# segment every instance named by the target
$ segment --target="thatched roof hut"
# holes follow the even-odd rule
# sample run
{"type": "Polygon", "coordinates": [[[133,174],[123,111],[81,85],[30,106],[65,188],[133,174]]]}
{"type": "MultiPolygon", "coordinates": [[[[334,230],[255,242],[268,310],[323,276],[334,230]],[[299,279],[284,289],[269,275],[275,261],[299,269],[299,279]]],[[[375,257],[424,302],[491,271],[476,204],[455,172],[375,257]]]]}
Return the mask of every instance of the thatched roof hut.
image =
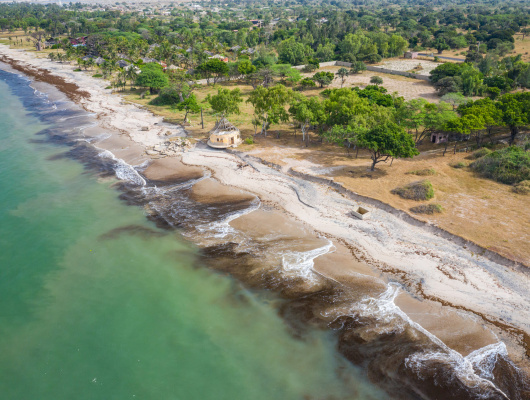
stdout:
{"type": "Polygon", "coordinates": [[[221,148],[236,147],[242,142],[239,129],[236,127],[225,118],[224,117],[217,121],[214,127],[210,132],[210,137],[208,141],[208,146],[215,148],[221,148]]]}

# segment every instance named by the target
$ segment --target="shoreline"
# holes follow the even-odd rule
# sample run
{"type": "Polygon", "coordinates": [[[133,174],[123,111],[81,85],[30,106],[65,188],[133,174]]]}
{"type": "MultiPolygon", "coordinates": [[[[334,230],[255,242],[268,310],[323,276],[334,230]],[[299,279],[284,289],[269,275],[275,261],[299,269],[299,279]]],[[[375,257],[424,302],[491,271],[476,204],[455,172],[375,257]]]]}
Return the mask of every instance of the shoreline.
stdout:
{"type": "MultiPolygon", "coordinates": [[[[352,238],[348,236],[348,227],[335,224],[335,220],[329,221],[328,215],[319,215],[319,210],[322,206],[322,199],[326,200],[326,190],[321,189],[327,182],[317,182],[319,187],[314,188],[301,186],[293,189],[295,176],[284,176],[272,166],[262,165],[268,169],[263,168],[259,165],[253,163],[254,160],[241,159],[239,156],[228,153],[213,152],[209,150],[199,148],[189,152],[180,153],[183,164],[196,167],[208,168],[217,181],[228,188],[232,187],[252,193],[255,193],[260,199],[260,201],[292,216],[303,224],[307,224],[316,232],[322,232],[322,236],[337,238],[352,246],[350,250],[354,249],[359,252],[357,255],[359,260],[367,261],[375,270],[379,270],[381,274],[390,272],[391,275],[398,275],[404,273],[407,275],[413,273],[402,265],[404,261],[403,256],[410,257],[414,252],[400,254],[397,252],[400,248],[392,249],[386,253],[382,260],[374,257],[374,253],[378,253],[376,248],[373,252],[367,251],[366,247],[370,247],[370,231],[363,235],[358,235],[353,237],[353,242],[347,242],[352,238]],[[256,184],[256,174],[263,174],[263,181],[256,184]],[[340,231],[338,235],[334,235],[330,233],[338,227],[340,231]],[[399,266],[393,267],[393,262],[398,261],[399,266]],[[389,270],[387,266],[394,268],[397,273],[389,270]],[[237,178],[241,178],[241,182],[236,182],[237,178]],[[274,187],[274,181],[278,183],[274,187]],[[267,185],[262,184],[266,181],[267,185]],[[392,250],[395,250],[392,256],[392,250]],[[245,168],[248,166],[252,168],[245,168]]],[[[112,119],[119,119],[125,115],[117,113],[116,115],[105,115],[98,119],[104,127],[122,134],[126,134],[128,140],[135,142],[134,147],[134,152],[130,149],[122,149],[122,154],[116,155],[128,162],[132,159],[137,160],[140,158],[146,160],[152,160],[152,158],[142,153],[141,157],[137,154],[132,154],[145,149],[154,144],[158,144],[166,140],[159,135],[166,128],[158,129],[155,125],[159,123],[161,118],[151,116],[143,125],[151,124],[148,132],[141,132],[141,127],[136,126],[138,131],[132,133],[127,130],[127,126],[132,124],[125,124],[121,121],[112,121],[112,119]]],[[[62,91],[72,100],[90,112],[97,112],[98,108],[98,101],[100,106],[102,99],[91,99],[94,94],[101,96],[103,86],[99,84],[96,88],[92,88],[87,91],[82,90],[74,83],[68,82],[68,78],[63,76],[58,77],[52,72],[46,73],[44,77],[40,76],[41,72],[34,72],[44,68],[34,69],[38,67],[32,66],[33,71],[27,75],[36,74],[44,83],[48,77],[55,77],[51,80],[56,80],[57,84],[50,82],[46,82],[57,86],[61,92],[63,87],[67,92],[62,91]],[[87,93],[83,96],[79,93],[87,93]],[[71,85],[77,86],[76,89],[71,85]]],[[[470,263],[475,257],[478,259],[475,263],[484,264],[485,261],[481,260],[482,255],[476,255],[464,257],[471,250],[460,248],[460,254],[461,260],[470,263]]],[[[527,326],[527,330],[520,328],[521,332],[511,332],[517,335],[522,332],[526,335],[523,341],[526,342],[526,348],[527,356],[530,356],[530,342],[528,334],[530,331],[527,326]]],[[[470,308],[468,311],[483,318],[487,322],[492,323],[499,322],[494,319],[503,319],[498,316],[493,316],[493,320],[489,320],[478,309],[470,308]]],[[[371,230],[379,235],[386,229],[392,228],[384,226],[385,221],[389,222],[388,217],[376,221],[382,228],[376,227],[371,230]]],[[[426,261],[432,266],[432,260],[429,259],[430,255],[416,253],[416,258],[415,262],[426,261]]],[[[119,96],[111,95],[106,96],[114,98],[111,107],[127,107],[122,105],[119,96]]],[[[335,279],[339,274],[335,271],[329,271],[329,265],[324,273],[328,279],[335,279]]],[[[524,267],[516,267],[513,272],[527,277],[528,271],[524,270],[524,267]]],[[[411,290],[419,282],[416,276],[412,278],[406,277],[411,280],[407,286],[411,290]]],[[[341,214],[340,218],[345,219],[341,213],[340,199],[336,198],[332,198],[339,206],[333,211],[337,214],[341,214]]],[[[433,294],[416,290],[411,292],[426,299],[433,294]]],[[[26,62],[23,60],[12,60],[16,63],[18,71],[25,73],[24,67],[20,64],[26,62]]],[[[113,143],[102,148],[110,147],[114,150],[120,151],[119,147],[123,144],[113,143]]],[[[448,289],[443,287],[439,287],[427,288],[427,291],[434,291],[448,289]]],[[[171,170],[167,168],[160,173],[163,181],[164,174],[170,174],[171,170]]],[[[143,115],[150,114],[144,110],[140,110],[135,106],[137,112],[143,115]]],[[[463,307],[461,304],[451,304],[447,304],[454,308],[463,307]]],[[[416,231],[420,230],[425,230],[425,226],[421,227],[415,226],[416,231]]],[[[391,220],[392,224],[396,227],[399,222],[395,220],[391,220]]],[[[350,207],[351,203],[341,205],[346,209],[350,207]]],[[[377,214],[391,211],[387,210],[378,210],[377,214]]],[[[409,220],[401,222],[403,224],[411,224],[409,220]]],[[[383,239],[377,238],[384,244],[387,239],[383,239]]],[[[86,80],[96,81],[95,79],[86,77],[86,80]]],[[[488,259],[489,263],[493,261],[499,263],[500,261],[488,259]]],[[[461,243],[452,243],[462,248],[461,243]]],[[[369,199],[361,199],[365,204],[369,199]]],[[[435,301],[445,301],[441,297],[435,301]]],[[[191,175],[196,176],[196,172],[190,172],[191,175]]],[[[465,242],[467,240],[453,235],[465,242]]],[[[415,220],[426,226],[423,221],[415,220]]],[[[76,76],[80,76],[85,73],[77,73],[76,76]]],[[[399,213],[401,211],[388,206],[399,213]]],[[[173,157],[169,157],[162,160],[173,159],[173,157]]],[[[62,65],[62,69],[69,69],[62,65]]],[[[307,176],[300,178],[307,180],[307,176]]],[[[408,229],[402,226],[399,229],[408,229]]],[[[324,178],[313,177],[316,179],[322,179],[324,178]]],[[[327,256],[331,253],[323,253],[327,256]]],[[[511,325],[504,325],[505,328],[511,325]]],[[[435,249],[432,254],[436,254],[435,249]]],[[[460,299],[461,302],[466,299],[460,299]]],[[[487,284],[485,289],[488,290],[487,284]]],[[[520,361],[525,364],[524,360],[520,361]]],[[[371,199],[375,202],[379,201],[371,199]]],[[[498,253],[488,251],[495,254],[498,253]]],[[[338,218],[337,215],[333,218],[338,218]]],[[[4,48],[3,45],[0,50],[4,48]]],[[[504,258],[500,255],[497,256],[504,258]]]]}

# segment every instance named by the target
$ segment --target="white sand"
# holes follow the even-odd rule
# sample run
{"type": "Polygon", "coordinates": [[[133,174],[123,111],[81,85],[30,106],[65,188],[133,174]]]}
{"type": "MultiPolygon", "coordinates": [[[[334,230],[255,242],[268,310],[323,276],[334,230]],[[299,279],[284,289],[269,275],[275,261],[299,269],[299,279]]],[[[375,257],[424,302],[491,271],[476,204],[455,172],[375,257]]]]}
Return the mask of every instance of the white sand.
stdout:
{"type": "MultiPolygon", "coordinates": [[[[182,158],[186,164],[206,167],[214,171],[214,177],[221,182],[256,194],[265,203],[270,203],[282,208],[317,231],[332,238],[342,238],[360,251],[373,266],[388,268],[405,272],[409,289],[413,292],[420,286],[427,295],[486,316],[494,321],[505,322],[530,334],[530,275],[517,269],[500,265],[470,251],[423,228],[413,226],[394,215],[381,210],[372,209],[372,219],[367,221],[352,219],[346,214],[357,204],[327,187],[306,181],[275,170],[250,159],[241,167],[242,162],[237,156],[221,151],[205,148],[201,145],[189,152],[183,153],[182,158]]],[[[81,102],[85,109],[98,114],[100,126],[121,133],[126,133],[132,140],[145,147],[156,145],[164,141],[163,133],[168,129],[155,126],[162,120],[147,111],[133,105],[123,103],[122,98],[104,89],[109,83],[93,78],[84,72],[73,72],[74,66],[54,63],[46,59],[35,59],[34,55],[0,45],[0,53],[35,67],[44,68],[77,84],[92,95],[81,102]],[[149,131],[140,131],[143,126],[149,126],[149,131]]],[[[312,168],[317,167],[307,165],[304,172],[312,168]]]]}

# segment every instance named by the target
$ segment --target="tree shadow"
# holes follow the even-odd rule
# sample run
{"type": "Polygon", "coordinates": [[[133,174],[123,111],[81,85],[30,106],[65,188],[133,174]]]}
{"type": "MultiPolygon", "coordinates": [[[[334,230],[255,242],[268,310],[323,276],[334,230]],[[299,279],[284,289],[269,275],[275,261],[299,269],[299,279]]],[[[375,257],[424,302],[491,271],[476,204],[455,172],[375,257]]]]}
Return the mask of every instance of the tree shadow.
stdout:
{"type": "Polygon", "coordinates": [[[371,171],[369,165],[361,165],[357,166],[350,166],[346,167],[339,171],[337,175],[347,176],[353,178],[364,178],[372,180],[382,178],[388,175],[388,171],[376,167],[375,171],[371,171]]]}

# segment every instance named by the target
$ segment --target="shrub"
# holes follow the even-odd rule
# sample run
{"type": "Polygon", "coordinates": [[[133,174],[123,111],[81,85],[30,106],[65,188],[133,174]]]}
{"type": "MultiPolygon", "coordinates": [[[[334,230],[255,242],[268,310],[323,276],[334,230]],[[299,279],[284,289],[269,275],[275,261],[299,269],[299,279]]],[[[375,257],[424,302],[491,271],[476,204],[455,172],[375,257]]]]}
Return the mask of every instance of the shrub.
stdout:
{"type": "Polygon", "coordinates": [[[436,173],[436,171],[432,168],[425,168],[423,169],[410,171],[405,174],[409,174],[421,176],[426,176],[435,175],[436,173]]]}
{"type": "Polygon", "coordinates": [[[467,167],[467,164],[463,162],[459,162],[451,164],[451,167],[458,169],[467,167]]]}
{"type": "Polygon", "coordinates": [[[302,72],[309,73],[313,72],[319,68],[313,64],[306,64],[302,70],[302,72]]]}
{"type": "Polygon", "coordinates": [[[468,158],[473,159],[477,159],[483,157],[492,153],[492,152],[490,149],[486,148],[482,148],[473,152],[468,158]]]}
{"type": "Polygon", "coordinates": [[[416,201],[424,200],[428,200],[434,197],[434,191],[431,182],[427,180],[424,180],[411,183],[402,187],[397,188],[391,191],[394,194],[396,194],[405,199],[418,200],[416,201]]]}
{"type": "Polygon", "coordinates": [[[473,170],[483,176],[503,183],[510,184],[518,183],[526,180],[530,180],[530,153],[519,147],[515,146],[511,146],[500,150],[495,151],[473,162],[470,166],[473,170]]]}
{"type": "Polygon", "coordinates": [[[175,86],[169,86],[161,89],[158,96],[149,103],[151,104],[160,106],[169,105],[173,105],[177,104],[181,102],[180,94],[181,90],[175,86]]]}
{"type": "Polygon", "coordinates": [[[79,72],[82,70],[80,68],[76,68],[75,70],[74,68],[74,72],[79,72]]]}
{"type": "Polygon", "coordinates": [[[437,213],[442,213],[443,209],[441,205],[433,203],[429,204],[423,205],[420,205],[410,208],[410,211],[417,214],[427,214],[431,215],[437,213]]]}
{"type": "Polygon", "coordinates": [[[249,145],[254,144],[254,141],[252,137],[247,137],[244,141],[245,143],[249,145]]]}
{"type": "Polygon", "coordinates": [[[530,180],[526,180],[522,181],[513,186],[512,191],[518,194],[526,195],[530,194],[530,180]]]}
{"type": "Polygon", "coordinates": [[[104,76],[101,74],[95,74],[91,77],[98,78],[100,78],[104,76]]]}

